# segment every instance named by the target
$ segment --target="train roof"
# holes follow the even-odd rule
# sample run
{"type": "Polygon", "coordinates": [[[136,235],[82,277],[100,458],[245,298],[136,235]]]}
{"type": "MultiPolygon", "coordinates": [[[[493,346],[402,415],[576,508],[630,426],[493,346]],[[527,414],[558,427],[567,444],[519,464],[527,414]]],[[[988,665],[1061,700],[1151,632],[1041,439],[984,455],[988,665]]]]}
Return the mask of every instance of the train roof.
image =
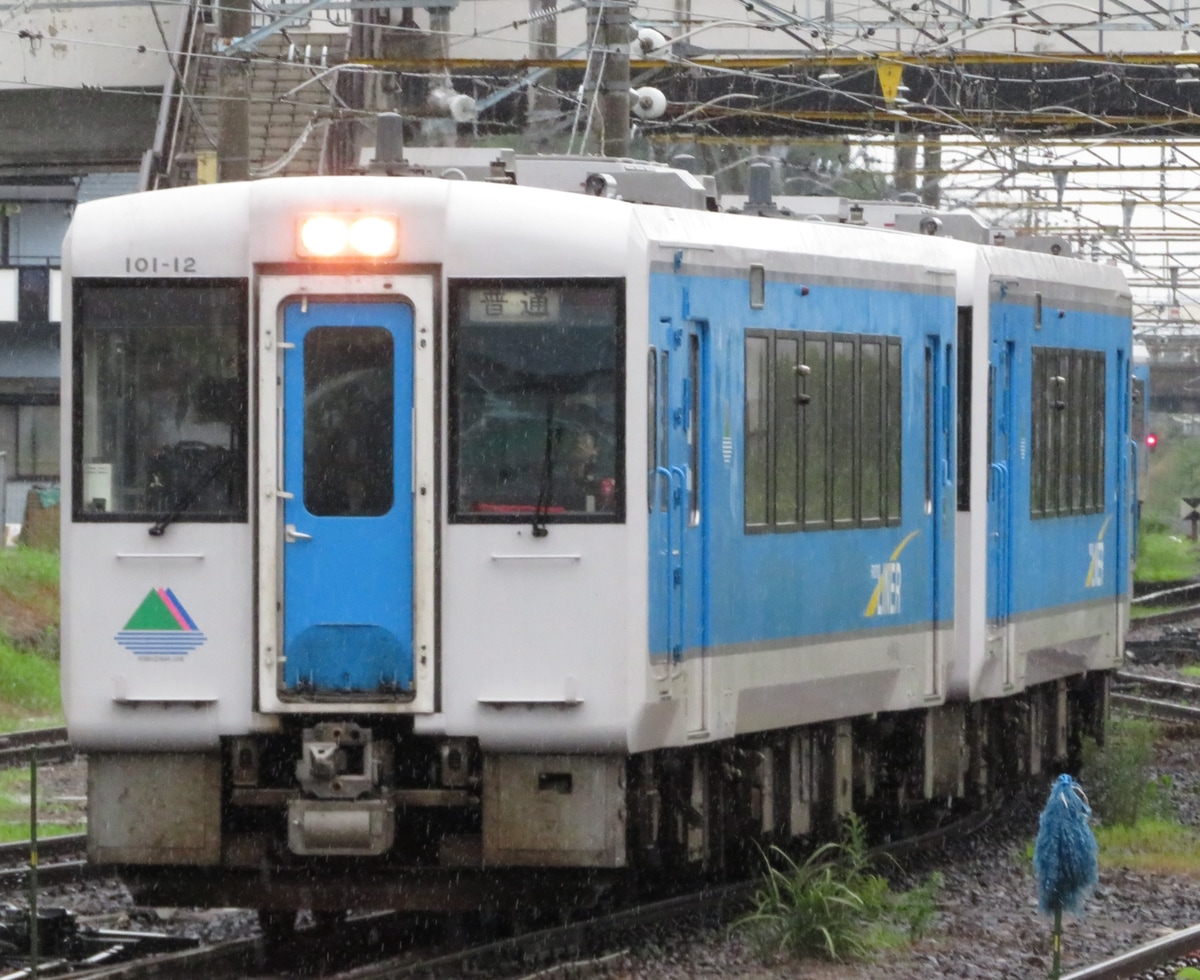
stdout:
{"type": "MultiPolygon", "coordinates": [[[[98,200],[78,206],[64,249],[64,268],[89,275],[120,274],[114,256],[177,254],[181,245],[206,257],[204,275],[245,275],[253,263],[279,263],[292,257],[296,218],[300,213],[325,210],[393,210],[401,215],[401,261],[445,262],[448,269],[487,269],[493,277],[526,276],[541,261],[560,275],[565,247],[569,243],[572,266],[596,277],[625,275],[629,250],[648,252],[651,263],[697,271],[762,263],[773,274],[901,284],[946,291],[950,272],[962,283],[977,279],[981,267],[988,276],[1038,284],[1038,291],[1069,297],[1093,291],[1128,298],[1129,290],[1119,268],[1030,250],[979,245],[956,239],[835,222],[769,218],[690,207],[667,207],[561,190],[473,180],[365,175],[286,178],[172,189],[98,200]]],[[[701,185],[688,175],[672,185],[693,190],[701,185]]],[[[962,294],[959,303],[978,302],[980,297],[962,294]]],[[[659,171],[634,172],[642,179],[659,171]]]]}

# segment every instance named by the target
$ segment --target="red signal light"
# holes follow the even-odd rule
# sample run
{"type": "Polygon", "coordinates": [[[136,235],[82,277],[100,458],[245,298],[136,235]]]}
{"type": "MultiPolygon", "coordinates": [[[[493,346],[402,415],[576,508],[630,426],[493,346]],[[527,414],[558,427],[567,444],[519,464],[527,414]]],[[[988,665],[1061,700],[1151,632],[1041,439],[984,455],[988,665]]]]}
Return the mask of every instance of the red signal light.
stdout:
{"type": "Polygon", "coordinates": [[[1145,437],[1145,445],[1148,450],[1154,450],[1156,447],[1159,439],[1155,433],[1147,433],[1145,437]]]}

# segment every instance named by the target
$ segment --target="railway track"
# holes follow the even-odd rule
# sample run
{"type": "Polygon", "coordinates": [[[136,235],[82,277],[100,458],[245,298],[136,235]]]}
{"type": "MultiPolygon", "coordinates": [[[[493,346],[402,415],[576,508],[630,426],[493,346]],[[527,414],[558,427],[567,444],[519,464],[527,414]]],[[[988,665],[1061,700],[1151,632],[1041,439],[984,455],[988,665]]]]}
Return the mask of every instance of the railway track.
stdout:
{"type": "Polygon", "coordinates": [[[1200,924],[1171,934],[1113,958],[1063,975],[1062,980],[1155,980],[1162,977],[1175,977],[1178,971],[1188,966],[1200,967],[1200,924]]]}
{"type": "Polygon", "coordinates": [[[0,769],[29,764],[31,753],[36,752],[39,763],[53,764],[69,761],[75,757],[75,752],[68,740],[67,729],[62,727],[13,732],[0,735],[0,769]]]}
{"type": "Polygon", "coordinates": [[[1165,721],[1200,724],[1200,685],[1167,678],[1161,678],[1121,671],[1115,675],[1116,684],[1111,694],[1111,703],[1133,714],[1165,721]],[[1147,696],[1152,691],[1156,696],[1147,696]]]}

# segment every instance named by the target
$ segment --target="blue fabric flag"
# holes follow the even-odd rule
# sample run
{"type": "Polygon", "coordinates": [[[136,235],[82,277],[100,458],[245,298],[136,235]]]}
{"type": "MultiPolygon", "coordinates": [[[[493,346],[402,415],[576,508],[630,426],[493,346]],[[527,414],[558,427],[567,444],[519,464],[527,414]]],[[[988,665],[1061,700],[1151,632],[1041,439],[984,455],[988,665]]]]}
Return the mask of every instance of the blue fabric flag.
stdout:
{"type": "Polygon", "coordinates": [[[1033,860],[1039,891],[1039,911],[1048,915],[1065,911],[1080,915],[1085,901],[1098,881],[1097,844],[1088,821],[1091,811],[1080,787],[1070,775],[1063,774],[1055,781],[1040,819],[1033,860]]]}

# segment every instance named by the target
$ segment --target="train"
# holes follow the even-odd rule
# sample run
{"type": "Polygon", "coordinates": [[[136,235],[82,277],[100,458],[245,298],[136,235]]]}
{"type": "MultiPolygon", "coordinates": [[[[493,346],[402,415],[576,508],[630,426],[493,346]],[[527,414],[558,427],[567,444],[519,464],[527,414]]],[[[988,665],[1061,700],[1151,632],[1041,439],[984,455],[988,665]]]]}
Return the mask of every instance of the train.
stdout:
{"type": "Polygon", "coordinates": [[[176,188],[88,202],[77,207],[63,248],[62,693],[70,739],[88,758],[88,853],[147,904],[257,908],[277,928],[299,909],[444,911],[589,906],[639,881],[735,870],[754,849],[831,837],[852,811],[881,832],[991,799],[1008,785],[1076,764],[1083,739],[1103,736],[1110,673],[1123,661],[1136,498],[1131,459],[1132,296],[1119,268],[1071,258],[1058,243],[978,241],[927,215],[913,231],[722,210],[711,179],[663,164],[593,157],[546,158],[483,150],[465,164],[176,188]]]}

